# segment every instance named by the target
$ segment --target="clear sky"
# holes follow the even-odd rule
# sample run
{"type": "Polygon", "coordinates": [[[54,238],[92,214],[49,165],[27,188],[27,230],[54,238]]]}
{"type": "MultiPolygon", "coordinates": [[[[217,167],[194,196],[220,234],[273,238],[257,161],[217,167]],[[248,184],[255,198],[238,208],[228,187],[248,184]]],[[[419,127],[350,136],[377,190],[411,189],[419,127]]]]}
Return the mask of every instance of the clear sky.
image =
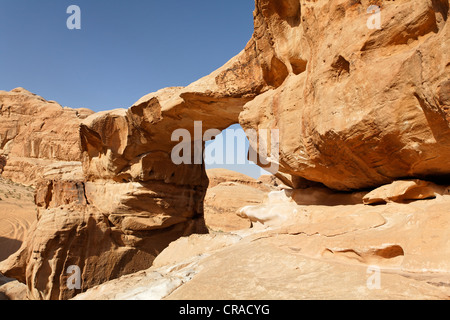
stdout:
{"type": "Polygon", "coordinates": [[[254,0],[166,0],[162,1],[150,0],[0,0],[0,90],[8,91],[18,87],[22,87],[45,98],[73,108],[87,108],[98,111],[129,107],[142,96],[168,86],[185,86],[217,69],[243,49],[253,33],[253,20],[254,0]],[[67,29],[67,21],[71,14],[66,13],[69,5],[77,5],[81,10],[81,30],[71,30],[67,29]]]}
{"type": "Polygon", "coordinates": [[[210,0],[69,0],[0,0],[0,90],[10,90],[16,87],[23,87],[48,99],[73,108],[84,107],[97,111],[119,108],[127,108],[145,94],[170,86],[184,86],[208,74],[221,66],[245,47],[253,32],[253,20],[254,0],[230,0],[226,1],[210,0]],[[81,8],[81,30],[69,30],[65,24],[68,18],[67,9],[73,3],[81,8]]]}
{"type": "Polygon", "coordinates": [[[212,141],[206,142],[205,157],[206,169],[223,168],[243,173],[249,176],[257,179],[263,174],[271,174],[248,160],[249,142],[242,128],[239,124],[235,124],[225,130],[212,141]]]}

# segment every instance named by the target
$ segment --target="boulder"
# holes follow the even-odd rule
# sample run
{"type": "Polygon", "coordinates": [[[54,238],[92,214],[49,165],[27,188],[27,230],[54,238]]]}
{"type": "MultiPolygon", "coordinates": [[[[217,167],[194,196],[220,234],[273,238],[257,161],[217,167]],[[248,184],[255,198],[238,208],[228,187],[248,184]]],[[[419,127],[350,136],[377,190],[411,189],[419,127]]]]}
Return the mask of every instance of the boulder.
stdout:
{"type": "Polygon", "coordinates": [[[416,179],[414,180],[406,180],[396,181],[391,184],[380,187],[367,194],[363,199],[365,204],[380,204],[392,202],[397,202],[402,203],[416,200],[431,199],[439,195],[443,195],[445,191],[445,187],[439,186],[433,183],[416,179]]]}
{"type": "Polygon", "coordinates": [[[27,292],[26,285],[21,283],[16,280],[7,278],[3,276],[0,273],[0,301],[3,300],[27,300],[27,292]]]}

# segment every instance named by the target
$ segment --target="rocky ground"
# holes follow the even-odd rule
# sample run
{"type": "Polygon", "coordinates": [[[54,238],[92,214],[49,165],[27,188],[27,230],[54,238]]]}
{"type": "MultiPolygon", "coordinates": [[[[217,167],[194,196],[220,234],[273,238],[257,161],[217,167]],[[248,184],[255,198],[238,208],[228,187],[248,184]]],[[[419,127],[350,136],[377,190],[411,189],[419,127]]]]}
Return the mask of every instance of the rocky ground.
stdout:
{"type": "MultiPolygon", "coordinates": [[[[356,204],[301,205],[287,197],[285,190],[272,194],[273,199],[253,208],[254,220],[259,218],[263,223],[255,223],[254,228],[237,231],[197,235],[177,240],[159,255],[150,269],[109,282],[79,295],[74,299],[185,299],[189,300],[226,299],[241,299],[245,300],[274,299],[288,300],[295,299],[403,299],[407,300],[424,299],[450,299],[450,287],[449,260],[444,257],[450,256],[449,236],[450,218],[447,213],[450,202],[450,195],[440,195],[436,198],[406,203],[391,203],[374,206],[356,204]]],[[[323,196],[322,190],[315,190],[304,199],[317,201],[316,196],[323,196]]]]}

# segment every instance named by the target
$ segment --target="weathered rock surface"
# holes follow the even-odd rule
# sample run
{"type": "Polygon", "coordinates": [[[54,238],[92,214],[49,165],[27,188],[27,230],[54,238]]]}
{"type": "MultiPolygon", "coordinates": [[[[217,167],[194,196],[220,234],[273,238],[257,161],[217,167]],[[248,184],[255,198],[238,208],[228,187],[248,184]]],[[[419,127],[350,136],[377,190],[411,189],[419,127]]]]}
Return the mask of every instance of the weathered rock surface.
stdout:
{"type": "Polygon", "coordinates": [[[270,192],[278,189],[275,179],[264,178],[264,181],[254,179],[243,174],[223,169],[209,169],[207,173],[210,183],[204,201],[204,215],[206,224],[209,229],[215,231],[234,231],[251,228],[251,221],[243,218],[239,216],[239,212],[242,207],[264,203],[263,202],[270,192]]]}
{"type": "MultiPolygon", "coordinates": [[[[33,188],[23,186],[17,183],[4,179],[0,175],[0,261],[4,260],[17,251],[21,247],[22,243],[26,237],[27,232],[36,219],[36,211],[33,196],[33,188]]],[[[9,279],[0,274],[0,300],[22,300],[26,299],[27,293],[26,285],[13,279],[9,279]]]]}
{"type": "Polygon", "coordinates": [[[209,188],[213,188],[223,183],[234,183],[243,185],[258,189],[264,192],[268,192],[278,188],[281,181],[277,180],[275,176],[261,176],[258,180],[241,173],[225,169],[208,169],[207,173],[209,181],[209,188]]]}
{"type": "Polygon", "coordinates": [[[55,181],[43,181],[37,186],[36,201],[38,208],[38,221],[30,228],[30,234],[19,251],[0,265],[1,272],[7,276],[28,284],[28,298],[33,299],[67,299],[94,286],[124,275],[147,269],[152,263],[155,257],[169,244],[180,237],[197,232],[203,232],[204,221],[191,216],[194,209],[188,198],[181,195],[176,196],[168,190],[167,196],[152,192],[154,186],[137,183],[124,184],[75,181],[65,181],[60,179],[55,181]],[[80,290],[72,290],[66,285],[70,274],[66,273],[70,266],[80,267],[82,286],[80,290]]]}
{"type": "Polygon", "coordinates": [[[4,179],[0,176],[0,261],[4,260],[19,249],[26,236],[26,234],[30,227],[36,219],[36,211],[34,203],[34,195],[33,188],[23,186],[17,183],[4,179]]]}
{"type": "MultiPolygon", "coordinates": [[[[296,205],[292,197],[286,197],[284,201],[279,199],[279,214],[285,216],[284,220],[261,225],[262,228],[228,234],[196,236],[179,239],[163,251],[149,270],[99,286],[80,295],[75,299],[159,299],[218,300],[329,299],[403,299],[407,300],[424,299],[450,299],[450,265],[448,260],[450,236],[448,230],[450,219],[448,213],[449,195],[437,199],[417,201],[407,204],[390,203],[384,206],[368,206],[361,204],[333,205],[296,205]],[[162,283],[166,284],[163,291],[153,294],[162,283]],[[287,206],[281,206],[283,201],[287,206]]],[[[270,208],[260,208],[263,215],[270,208]]]]}
{"type": "Polygon", "coordinates": [[[262,68],[273,87],[245,105],[245,111],[240,114],[240,122],[244,129],[280,129],[280,171],[322,183],[333,189],[348,190],[377,187],[401,178],[449,181],[450,135],[448,106],[450,67],[450,27],[448,21],[449,2],[444,0],[374,2],[381,5],[381,30],[367,28],[367,20],[372,16],[366,11],[374,1],[346,1],[340,0],[298,1],[256,0],[254,39],[263,59],[262,68]]]}
{"type": "Polygon", "coordinates": [[[389,202],[406,202],[416,200],[435,198],[440,195],[443,195],[448,192],[445,187],[436,185],[436,184],[420,180],[403,180],[401,181],[396,181],[389,185],[383,186],[372,191],[363,198],[364,204],[381,204],[389,202]]]}
{"type": "MultiPolygon", "coordinates": [[[[197,132],[202,138],[208,129],[222,130],[237,122],[244,105],[262,91],[270,87],[264,81],[258,61],[254,59],[257,55],[254,41],[250,41],[246,49],[218,70],[187,87],[166,88],[143,97],[127,110],[116,110],[95,114],[85,119],[80,128],[83,168],[88,208],[95,208],[113,226],[126,234],[139,233],[149,240],[144,247],[154,247],[150,242],[162,243],[166,246],[177,237],[195,232],[205,232],[203,201],[208,187],[208,181],[204,164],[197,164],[196,150],[202,156],[203,142],[187,142],[192,151],[190,164],[177,165],[171,159],[172,150],[181,142],[172,138],[172,133],[179,129],[187,130],[193,138],[197,132]],[[196,129],[194,125],[194,121],[202,121],[202,128],[196,129]]],[[[54,284],[54,293],[43,297],[52,298],[58,297],[57,290],[64,290],[60,286],[54,284]]],[[[63,246],[73,238],[69,233],[57,246],[63,246]]],[[[149,268],[154,259],[147,258],[140,266],[143,270],[145,262],[149,268]]],[[[58,271],[63,268],[60,261],[51,268],[58,271]]],[[[116,262],[115,265],[126,266],[128,262],[116,262]]],[[[73,224],[85,224],[83,218],[73,224]]],[[[106,277],[96,277],[97,281],[104,281],[106,277]]],[[[90,288],[92,283],[87,283],[85,289],[90,288]]],[[[37,272],[33,271],[29,276],[34,277],[37,272]]],[[[44,288],[39,288],[35,293],[42,292],[44,288]]],[[[40,243],[45,243],[49,239],[43,239],[40,243]]],[[[88,255],[80,260],[89,259],[88,255]]],[[[48,257],[43,257],[42,261],[46,261],[48,257]]],[[[121,275],[117,272],[115,278],[121,275]]]]}
{"type": "MultiPolygon", "coordinates": [[[[167,88],[143,97],[127,110],[115,110],[92,115],[83,120],[80,129],[83,177],[75,179],[67,172],[63,180],[51,176],[38,187],[39,219],[27,243],[1,270],[27,283],[30,298],[65,299],[77,294],[64,288],[67,266],[78,265],[82,270],[84,291],[100,283],[150,266],[161,251],[180,236],[205,231],[203,202],[207,191],[208,179],[203,164],[174,164],[170,153],[179,143],[171,134],[180,128],[202,137],[210,129],[222,130],[238,122],[246,129],[278,129],[280,133],[280,157],[270,154],[269,159],[279,159],[280,171],[277,175],[288,186],[304,189],[316,182],[339,191],[371,189],[407,178],[439,182],[448,181],[450,174],[449,80],[450,68],[449,0],[393,1],[381,4],[381,30],[367,29],[367,9],[374,1],[321,0],[301,2],[297,0],[256,0],[255,33],[244,50],[216,71],[186,87],[167,88]],[[194,121],[202,121],[202,128],[195,128],[194,121]]],[[[245,217],[264,226],[292,225],[284,238],[299,245],[288,243],[294,250],[287,256],[265,240],[244,245],[236,256],[231,250],[206,263],[204,277],[199,275],[173,293],[172,298],[187,296],[191,285],[202,289],[197,292],[212,292],[211,288],[223,287],[225,261],[242,262],[235,270],[246,270],[247,287],[240,278],[231,289],[207,296],[242,298],[304,297],[298,279],[308,278],[309,272],[286,273],[287,268],[299,264],[329,272],[335,262],[315,264],[310,258],[332,258],[364,264],[372,261],[398,269],[399,274],[387,276],[387,283],[399,283],[383,294],[388,297],[440,297],[448,282],[441,286],[403,278],[407,272],[448,272],[448,200],[445,196],[403,207],[398,204],[370,208],[362,204],[364,194],[336,194],[317,185],[312,189],[273,194],[269,201],[242,211],[245,217]],[[288,265],[271,266],[270,261],[283,261],[288,265]],[[280,288],[272,283],[281,283],[286,293],[280,294],[280,288]],[[262,282],[267,273],[273,281],[262,282]],[[415,289],[405,292],[404,287],[410,285],[415,289]],[[300,251],[306,258],[295,256],[300,251]],[[293,284],[286,291],[285,283],[293,284]]],[[[12,120],[2,131],[0,167],[4,172],[26,172],[12,162],[12,156],[27,160],[37,158],[77,161],[71,157],[59,159],[59,154],[70,154],[77,139],[67,144],[68,150],[37,142],[15,151],[17,125],[12,120]]],[[[361,282],[349,272],[336,268],[349,285],[340,289],[321,283],[339,296],[381,297],[358,286],[361,282]]],[[[0,110],[9,117],[9,101],[19,94],[22,105],[37,97],[19,91],[5,94],[0,110]]],[[[191,163],[197,163],[202,154],[203,141],[188,141],[191,163]]],[[[35,135],[34,125],[25,130],[27,137],[35,135]]],[[[184,280],[174,280],[169,289],[177,288],[184,280]]]]}
{"type": "Polygon", "coordinates": [[[178,288],[191,280],[199,271],[199,263],[201,260],[217,251],[232,245],[240,241],[241,237],[237,235],[223,234],[208,234],[206,235],[195,235],[188,237],[181,238],[170,245],[169,248],[159,255],[150,269],[130,275],[121,278],[93,288],[82,294],[75,297],[74,300],[159,300],[167,296],[178,288]]]}
{"type": "Polygon", "coordinates": [[[0,129],[0,173],[4,177],[23,184],[34,185],[50,171],[54,170],[55,166],[66,167],[66,171],[81,167],[81,155],[79,139],[79,126],[82,120],[94,112],[87,109],[75,109],[65,108],[53,101],[48,101],[22,88],[18,88],[8,92],[0,91],[0,121],[2,125],[0,129]]]}

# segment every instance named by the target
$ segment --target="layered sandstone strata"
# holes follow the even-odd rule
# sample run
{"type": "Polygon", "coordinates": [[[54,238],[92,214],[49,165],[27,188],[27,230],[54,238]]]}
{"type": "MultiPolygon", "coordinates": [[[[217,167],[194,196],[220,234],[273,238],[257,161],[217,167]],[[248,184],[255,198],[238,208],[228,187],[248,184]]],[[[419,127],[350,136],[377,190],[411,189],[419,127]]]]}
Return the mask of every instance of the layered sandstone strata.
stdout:
{"type": "Polygon", "coordinates": [[[56,102],[47,100],[22,88],[18,88],[8,92],[0,91],[0,120],[1,124],[0,131],[0,172],[4,178],[10,179],[16,182],[28,185],[35,185],[38,180],[48,176],[74,172],[81,173],[81,154],[79,146],[79,136],[78,132],[81,121],[94,112],[87,109],[78,109],[64,108],[56,102]]]}
{"type": "Polygon", "coordinates": [[[195,232],[202,232],[203,220],[191,216],[195,210],[191,189],[185,197],[176,194],[167,186],[154,192],[157,187],[137,183],[121,184],[60,180],[42,180],[37,187],[36,202],[38,209],[38,218],[35,224],[31,227],[30,234],[18,252],[5,261],[1,272],[28,285],[28,299],[68,299],[89,288],[120,276],[148,268],[159,253],[172,241],[195,232]],[[72,265],[80,269],[81,288],[74,288],[68,285],[72,265]]]}

